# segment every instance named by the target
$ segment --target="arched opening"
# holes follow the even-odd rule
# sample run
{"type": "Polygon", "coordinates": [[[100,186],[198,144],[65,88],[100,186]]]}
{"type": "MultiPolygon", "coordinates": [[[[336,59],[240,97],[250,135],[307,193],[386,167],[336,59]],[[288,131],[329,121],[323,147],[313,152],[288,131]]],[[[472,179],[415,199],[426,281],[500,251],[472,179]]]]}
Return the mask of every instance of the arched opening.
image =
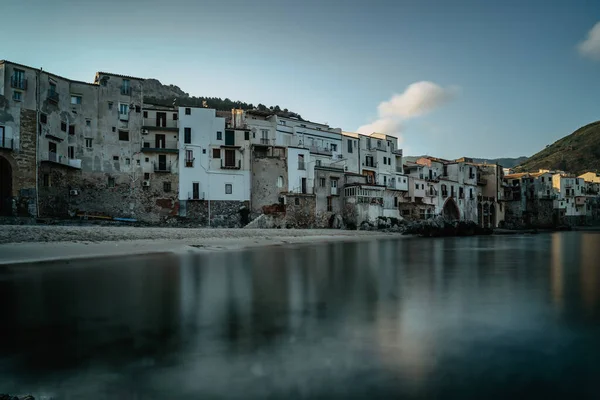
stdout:
{"type": "Polygon", "coordinates": [[[12,168],[10,164],[6,158],[0,156],[0,215],[10,215],[12,212],[12,168]]]}
{"type": "Polygon", "coordinates": [[[455,202],[452,198],[449,198],[444,205],[442,211],[442,215],[445,219],[450,220],[459,220],[460,218],[460,213],[458,207],[455,202]]]}

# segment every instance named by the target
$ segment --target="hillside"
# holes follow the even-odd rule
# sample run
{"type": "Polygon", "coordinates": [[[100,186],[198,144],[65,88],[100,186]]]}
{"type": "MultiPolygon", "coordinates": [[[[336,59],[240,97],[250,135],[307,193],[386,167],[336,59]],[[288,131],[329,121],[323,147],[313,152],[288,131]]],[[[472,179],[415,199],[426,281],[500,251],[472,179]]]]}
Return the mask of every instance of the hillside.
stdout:
{"type": "Polygon", "coordinates": [[[578,175],[588,171],[595,171],[600,170],[600,120],[582,127],[571,134],[563,138],[548,146],[543,150],[537,153],[516,168],[517,171],[533,172],[539,169],[553,169],[567,171],[578,175]]]}

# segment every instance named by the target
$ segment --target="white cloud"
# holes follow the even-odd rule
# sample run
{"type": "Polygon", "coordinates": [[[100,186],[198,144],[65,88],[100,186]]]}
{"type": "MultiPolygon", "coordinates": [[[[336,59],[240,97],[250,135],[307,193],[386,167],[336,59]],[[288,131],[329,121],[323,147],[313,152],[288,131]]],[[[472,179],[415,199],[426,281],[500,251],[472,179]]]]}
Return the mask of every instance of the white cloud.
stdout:
{"type": "Polygon", "coordinates": [[[600,22],[597,22],[588,33],[587,38],[577,46],[579,51],[581,55],[591,58],[591,59],[600,60],[600,22]]]}
{"type": "Polygon", "coordinates": [[[454,98],[457,94],[459,89],[456,87],[450,87],[444,88],[434,83],[427,81],[421,81],[409,85],[403,93],[393,95],[391,99],[380,103],[378,107],[378,119],[369,124],[359,127],[358,132],[369,134],[374,132],[383,133],[400,137],[402,122],[406,120],[424,115],[442,106],[454,98]]]}

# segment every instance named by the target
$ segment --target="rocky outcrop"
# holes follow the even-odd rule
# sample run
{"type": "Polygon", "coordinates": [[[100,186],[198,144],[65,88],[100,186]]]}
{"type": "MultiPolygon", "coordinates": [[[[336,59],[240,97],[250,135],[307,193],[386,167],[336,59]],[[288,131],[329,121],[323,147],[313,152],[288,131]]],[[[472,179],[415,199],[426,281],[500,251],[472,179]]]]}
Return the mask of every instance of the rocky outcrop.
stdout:
{"type": "Polygon", "coordinates": [[[470,236],[494,233],[491,229],[483,228],[479,227],[474,221],[453,221],[447,220],[440,216],[423,221],[420,221],[407,225],[403,233],[406,234],[413,234],[428,237],[457,236],[470,236]]]}
{"type": "Polygon", "coordinates": [[[146,97],[160,99],[167,99],[182,98],[189,97],[189,94],[180,89],[178,86],[172,85],[164,85],[159,81],[155,79],[146,79],[143,84],[144,96],[146,97]]]}

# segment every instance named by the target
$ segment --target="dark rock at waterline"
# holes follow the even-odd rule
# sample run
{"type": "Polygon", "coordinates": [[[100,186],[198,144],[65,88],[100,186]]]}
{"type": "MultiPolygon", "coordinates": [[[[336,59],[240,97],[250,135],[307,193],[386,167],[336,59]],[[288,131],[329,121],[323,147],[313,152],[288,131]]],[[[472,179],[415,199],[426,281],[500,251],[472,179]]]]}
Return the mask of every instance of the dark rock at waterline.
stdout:
{"type": "Polygon", "coordinates": [[[404,231],[404,234],[412,234],[427,237],[462,236],[470,236],[477,235],[490,234],[494,231],[488,228],[482,228],[472,221],[450,221],[440,216],[423,221],[419,221],[408,225],[404,231]]]}
{"type": "Polygon", "coordinates": [[[12,396],[8,394],[0,394],[0,400],[35,400],[35,398],[33,396],[29,395],[20,397],[18,396],[12,396]]]}

